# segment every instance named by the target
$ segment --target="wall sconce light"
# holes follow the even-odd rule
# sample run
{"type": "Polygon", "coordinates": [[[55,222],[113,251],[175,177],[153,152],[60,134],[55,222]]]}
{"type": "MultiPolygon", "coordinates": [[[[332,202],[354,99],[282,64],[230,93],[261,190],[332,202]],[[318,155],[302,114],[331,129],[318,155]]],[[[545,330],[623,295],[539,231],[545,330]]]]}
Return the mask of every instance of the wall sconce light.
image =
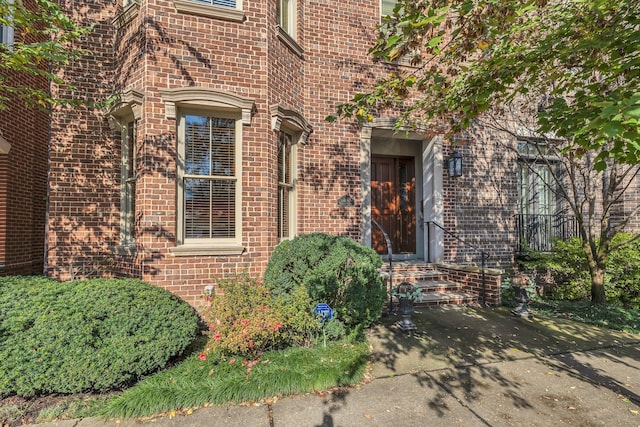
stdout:
{"type": "Polygon", "coordinates": [[[458,177],[462,176],[462,155],[458,151],[454,150],[450,155],[447,161],[448,165],[449,177],[458,177]]]}

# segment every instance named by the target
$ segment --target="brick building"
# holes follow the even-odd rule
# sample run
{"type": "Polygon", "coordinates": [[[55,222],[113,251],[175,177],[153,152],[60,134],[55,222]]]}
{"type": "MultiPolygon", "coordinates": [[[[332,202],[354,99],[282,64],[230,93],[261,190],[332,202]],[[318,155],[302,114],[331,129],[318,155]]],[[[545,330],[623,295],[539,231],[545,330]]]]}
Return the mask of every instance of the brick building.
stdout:
{"type": "MultiPolygon", "coordinates": [[[[46,199],[47,191],[47,166],[49,135],[49,121],[47,113],[29,108],[18,96],[0,90],[0,95],[8,97],[4,103],[7,108],[0,111],[0,275],[11,274],[42,274],[45,249],[46,199]]],[[[34,88],[46,90],[48,86],[47,79],[15,72],[5,72],[3,85],[14,87],[20,84],[34,88]]],[[[32,35],[26,41],[23,34],[15,31],[12,27],[0,25],[0,49],[10,48],[14,42],[34,42],[32,35]]],[[[25,5],[29,8],[30,2],[25,0],[25,5]]]]}
{"type": "Polygon", "coordinates": [[[382,14],[394,5],[392,0],[370,0],[356,4],[342,1],[247,0],[144,0],[122,4],[100,0],[66,1],[65,6],[77,20],[94,24],[94,31],[82,43],[93,53],[62,72],[77,87],[72,94],[54,86],[53,94],[103,103],[104,108],[60,108],[52,111],[46,273],[62,280],[108,274],[139,277],[173,292],[195,305],[212,279],[242,273],[261,275],[277,242],[298,234],[318,231],[349,236],[384,253],[387,247],[376,223],[390,235],[395,257],[449,263],[481,263],[478,253],[431,223],[436,223],[490,254],[489,266],[502,268],[511,266],[519,236],[515,231],[519,191],[518,152],[502,150],[498,144],[486,143],[506,136],[479,133],[483,143],[465,144],[455,150],[462,155],[463,176],[452,176],[447,169],[453,150],[435,129],[405,133],[394,132],[394,116],[379,117],[362,127],[350,122],[327,123],[325,117],[396,64],[374,64],[367,54],[382,14]]]}

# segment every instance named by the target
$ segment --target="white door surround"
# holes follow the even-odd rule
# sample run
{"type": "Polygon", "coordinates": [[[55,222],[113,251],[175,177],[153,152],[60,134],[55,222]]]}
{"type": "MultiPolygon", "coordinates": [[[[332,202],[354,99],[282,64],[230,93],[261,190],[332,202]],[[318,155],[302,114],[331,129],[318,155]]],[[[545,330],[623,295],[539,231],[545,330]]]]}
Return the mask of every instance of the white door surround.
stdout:
{"type": "Polygon", "coordinates": [[[360,169],[362,198],[361,227],[362,244],[371,248],[372,242],[371,203],[371,154],[390,155],[405,155],[416,156],[416,182],[417,241],[415,258],[426,260],[429,253],[433,262],[441,262],[444,254],[444,236],[442,231],[433,227],[429,237],[425,225],[425,221],[432,221],[439,224],[443,224],[443,169],[442,136],[438,135],[433,136],[428,133],[409,132],[395,130],[395,119],[376,119],[372,122],[366,124],[361,128],[360,137],[360,169]]]}

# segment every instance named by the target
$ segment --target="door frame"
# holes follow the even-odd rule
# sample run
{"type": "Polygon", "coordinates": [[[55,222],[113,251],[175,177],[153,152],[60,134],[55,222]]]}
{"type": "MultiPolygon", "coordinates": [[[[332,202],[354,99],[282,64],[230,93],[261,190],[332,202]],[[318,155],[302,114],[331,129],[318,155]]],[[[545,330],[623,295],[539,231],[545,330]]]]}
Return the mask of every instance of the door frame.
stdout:
{"type": "Polygon", "coordinates": [[[419,259],[426,260],[426,254],[431,252],[431,262],[441,262],[444,257],[444,234],[440,229],[432,230],[429,242],[424,224],[427,220],[443,224],[443,169],[442,136],[425,131],[425,133],[396,131],[394,118],[382,119],[378,118],[362,127],[360,134],[360,171],[362,198],[361,223],[361,243],[368,247],[372,247],[371,200],[371,172],[370,168],[372,155],[413,156],[416,160],[416,255],[400,256],[394,255],[394,259],[419,259]]]}

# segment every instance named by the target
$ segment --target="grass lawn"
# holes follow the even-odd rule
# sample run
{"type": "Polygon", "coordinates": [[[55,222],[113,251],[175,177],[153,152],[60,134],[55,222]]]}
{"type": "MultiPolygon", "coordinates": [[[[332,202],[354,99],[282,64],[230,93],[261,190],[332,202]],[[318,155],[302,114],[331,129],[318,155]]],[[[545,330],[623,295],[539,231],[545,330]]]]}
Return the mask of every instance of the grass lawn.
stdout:
{"type": "MultiPolygon", "coordinates": [[[[199,357],[204,341],[192,346],[188,357],[165,370],[149,376],[135,385],[122,392],[102,396],[78,395],[52,397],[43,395],[41,404],[27,410],[22,402],[5,398],[0,401],[0,424],[19,425],[21,420],[44,422],[52,419],[81,418],[92,416],[100,416],[113,418],[154,416],[175,412],[189,413],[196,408],[213,404],[265,401],[273,397],[319,391],[358,383],[363,381],[369,355],[368,343],[334,342],[308,349],[298,348],[265,353],[258,361],[253,361],[230,357],[224,358],[210,354],[204,361],[199,357]],[[25,415],[30,410],[30,416],[25,415]]],[[[640,333],[640,311],[613,305],[605,306],[593,306],[588,302],[579,302],[543,300],[531,302],[531,307],[538,313],[633,333],[640,333]]]]}
{"type": "Polygon", "coordinates": [[[321,345],[313,348],[294,348],[282,351],[267,352],[260,359],[253,361],[232,357],[223,358],[209,355],[206,360],[201,360],[198,354],[194,354],[181,363],[148,378],[108,401],[100,414],[109,417],[142,417],[182,409],[194,408],[207,404],[238,403],[248,401],[257,401],[276,396],[299,394],[355,384],[363,380],[369,352],[367,343],[331,342],[325,347],[321,345]]]}
{"type": "Polygon", "coordinates": [[[212,404],[251,402],[265,400],[273,397],[319,391],[363,382],[369,355],[368,344],[364,341],[353,343],[344,341],[327,343],[326,349],[322,344],[313,348],[293,348],[281,351],[266,352],[257,362],[232,357],[222,358],[211,354],[203,361],[199,356],[205,340],[193,345],[189,356],[169,368],[150,376],[122,392],[102,396],[88,395],[48,396],[28,400],[15,397],[0,400],[0,425],[19,426],[26,420],[30,422],[44,422],[58,419],[83,418],[93,416],[112,418],[144,417],[176,412],[188,413],[196,408],[212,404]]]}
{"type": "Polygon", "coordinates": [[[621,331],[632,333],[640,333],[640,310],[627,308],[617,305],[593,305],[588,301],[539,300],[531,301],[530,307],[538,312],[549,316],[562,317],[570,319],[575,321],[621,331]]]}

